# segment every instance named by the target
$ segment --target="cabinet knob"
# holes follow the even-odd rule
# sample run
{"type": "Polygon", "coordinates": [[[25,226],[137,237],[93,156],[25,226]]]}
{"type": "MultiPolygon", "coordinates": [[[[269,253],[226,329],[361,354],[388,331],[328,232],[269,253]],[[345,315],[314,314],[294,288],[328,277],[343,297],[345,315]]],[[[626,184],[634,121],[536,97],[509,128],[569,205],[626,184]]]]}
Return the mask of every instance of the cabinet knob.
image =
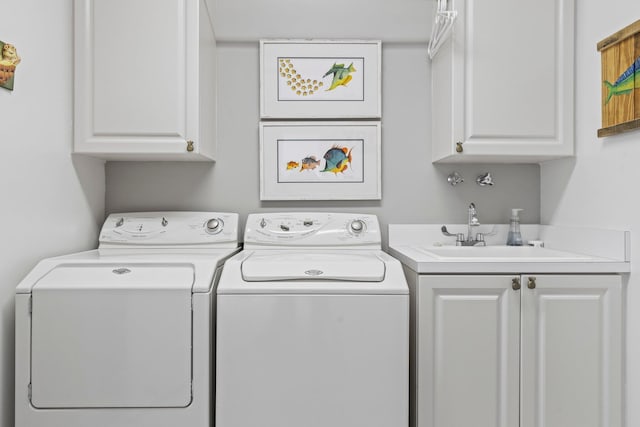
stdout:
{"type": "Polygon", "coordinates": [[[536,286],[536,277],[528,277],[528,283],[527,285],[529,289],[534,289],[536,286]]]}
{"type": "Polygon", "coordinates": [[[194,150],[194,141],[188,140],[190,141],[186,141],[187,145],[187,152],[193,152],[194,150]]]}
{"type": "Polygon", "coordinates": [[[463,145],[462,147],[463,142],[456,142],[456,152],[458,153],[462,153],[463,151],[463,145]]]}
{"type": "Polygon", "coordinates": [[[512,281],[512,286],[513,290],[519,290],[521,287],[520,279],[518,278],[513,278],[512,281]]]}

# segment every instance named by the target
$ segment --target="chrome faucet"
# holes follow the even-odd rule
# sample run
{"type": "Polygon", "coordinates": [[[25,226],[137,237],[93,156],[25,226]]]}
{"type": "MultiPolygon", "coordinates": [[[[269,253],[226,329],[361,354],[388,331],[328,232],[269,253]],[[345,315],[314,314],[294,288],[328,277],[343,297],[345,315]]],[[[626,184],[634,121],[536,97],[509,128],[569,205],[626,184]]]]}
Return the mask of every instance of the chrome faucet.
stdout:
{"type": "Polygon", "coordinates": [[[442,233],[446,236],[456,237],[456,246],[485,246],[486,243],[484,238],[486,234],[478,232],[473,238],[473,227],[477,227],[480,226],[480,222],[478,218],[475,204],[471,202],[468,208],[468,214],[467,235],[465,238],[464,233],[453,234],[448,232],[447,227],[443,225],[441,228],[442,233]]]}
{"type": "Polygon", "coordinates": [[[477,216],[477,212],[475,204],[473,202],[469,204],[468,211],[468,225],[467,229],[468,229],[467,237],[466,241],[471,241],[472,239],[472,227],[476,227],[480,225],[480,222],[477,216]]]}

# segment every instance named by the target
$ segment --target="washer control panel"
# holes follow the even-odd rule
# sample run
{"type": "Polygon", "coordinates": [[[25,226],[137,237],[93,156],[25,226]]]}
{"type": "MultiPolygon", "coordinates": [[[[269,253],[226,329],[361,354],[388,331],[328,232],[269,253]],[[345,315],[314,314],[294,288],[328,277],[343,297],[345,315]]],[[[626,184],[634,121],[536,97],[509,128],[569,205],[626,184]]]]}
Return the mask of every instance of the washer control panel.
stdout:
{"type": "Polygon", "coordinates": [[[206,212],[141,212],[137,213],[122,213],[109,215],[102,228],[100,235],[100,247],[171,246],[203,246],[230,243],[237,245],[238,237],[238,214],[234,213],[206,212]]]}
{"type": "Polygon", "coordinates": [[[244,238],[245,247],[253,245],[263,247],[295,246],[312,247],[345,247],[352,246],[357,247],[368,246],[379,248],[381,244],[380,227],[376,216],[367,214],[329,213],[264,213],[248,215],[244,238]]]}

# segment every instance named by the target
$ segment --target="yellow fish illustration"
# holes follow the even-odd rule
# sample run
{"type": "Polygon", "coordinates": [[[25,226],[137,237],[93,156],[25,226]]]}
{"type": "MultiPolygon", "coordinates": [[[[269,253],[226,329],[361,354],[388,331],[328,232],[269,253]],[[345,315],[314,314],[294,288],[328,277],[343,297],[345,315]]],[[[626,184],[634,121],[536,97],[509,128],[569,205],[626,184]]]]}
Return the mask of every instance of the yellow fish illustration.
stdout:
{"type": "Polygon", "coordinates": [[[294,161],[289,161],[287,164],[287,170],[296,169],[299,167],[299,163],[294,161]]]}
{"type": "Polygon", "coordinates": [[[323,78],[328,75],[333,74],[333,78],[331,86],[326,90],[328,91],[332,90],[341,85],[346,86],[352,79],[351,73],[356,71],[352,63],[347,67],[345,68],[344,64],[338,64],[334,63],[332,67],[324,74],[323,78]]]}

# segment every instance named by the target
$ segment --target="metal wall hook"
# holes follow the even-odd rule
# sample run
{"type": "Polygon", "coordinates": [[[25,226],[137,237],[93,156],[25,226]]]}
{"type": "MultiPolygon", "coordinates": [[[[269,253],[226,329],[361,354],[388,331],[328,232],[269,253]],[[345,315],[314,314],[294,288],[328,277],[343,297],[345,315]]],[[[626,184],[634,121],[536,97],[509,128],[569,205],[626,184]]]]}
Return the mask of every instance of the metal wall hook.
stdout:
{"type": "Polygon", "coordinates": [[[447,180],[450,185],[455,186],[460,183],[464,182],[464,180],[460,174],[459,173],[455,171],[448,175],[447,180]]]}
{"type": "Polygon", "coordinates": [[[487,172],[486,174],[480,175],[476,178],[476,183],[481,186],[485,186],[490,185],[488,186],[493,186],[494,184],[493,178],[491,176],[490,172],[487,172]]]}

